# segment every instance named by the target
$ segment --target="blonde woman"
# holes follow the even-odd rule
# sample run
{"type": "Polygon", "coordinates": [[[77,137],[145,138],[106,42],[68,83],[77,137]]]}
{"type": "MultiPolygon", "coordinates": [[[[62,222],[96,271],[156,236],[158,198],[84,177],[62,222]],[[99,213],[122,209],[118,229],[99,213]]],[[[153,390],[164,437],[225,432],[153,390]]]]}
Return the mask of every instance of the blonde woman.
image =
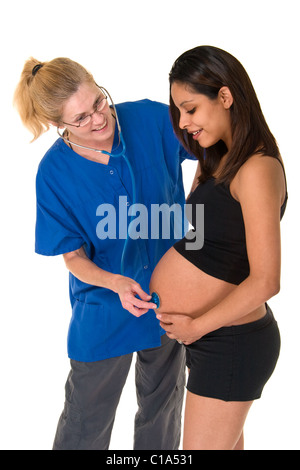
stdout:
{"type": "MultiPolygon", "coordinates": [[[[116,410],[131,363],[133,353],[137,351],[136,372],[136,385],[139,410],[136,415],[134,449],[177,449],[180,437],[180,419],[184,380],[184,353],[180,345],[166,336],[155,316],[149,292],[149,282],[153,269],[161,257],[175,241],[172,229],[170,239],[138,237],[129,241],[125,261],[125,274],[119,272],[129,220],[126,212],[133,201],[133,184],[128,166],[122,156],[113,158],[122,150],[116,123],[118,117],[126,147],[126,155],[135,176],[136,202],[150,210],[151,203],[183,206],[185,202],[180,162],[187,156],[175,138],[169,118],[168,106],[147,100],[118,104],[115,109],[109,105],[105,90],[97,85],[92,75],[81,65],[67,58],[59,58],[43,63],[31,58],[26,62],[15,96],[15,101],[24,124],[31,130],[35,140],[52,125],[60,129],[61,136],[46,153],[39,166],[37,176],[36,252],[45,256],[62,255],[70,272],[70,297],[72,312],[68,336],[68,354],[71,361],[71,371],[67,380],[65,408],[60,418],[53,449],[69,449],[102,450],[108,448],[116,410]],[[115,215],[111,233],[106,226],[110,222],[104,213],[112,209],[115,215]]],[[[56,295],[49,288],[49,295],[56,295]]]]}

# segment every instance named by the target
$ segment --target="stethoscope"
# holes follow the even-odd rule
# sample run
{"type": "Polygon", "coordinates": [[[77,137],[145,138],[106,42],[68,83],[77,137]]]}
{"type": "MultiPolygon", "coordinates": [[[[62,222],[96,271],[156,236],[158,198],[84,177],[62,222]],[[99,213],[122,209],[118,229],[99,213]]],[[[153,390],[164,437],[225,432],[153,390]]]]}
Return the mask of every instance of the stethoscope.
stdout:
{"type": "MultiPolygon", "coordinates": [[[[82,149],[88,150],[107,155],[114,158],[119,157],[123,157],[128,167],[130,173],[132,186],[132,202],[134,206],[136,202],[136,186],[135,179],[132,167],[126,155],[126,147],[117,113],[115,105],[108,91],[102,86],[98,86],[109,98],[112,104],[114,110],[117,128],[118,128],[118,135],[119,141],[117,149],[121,144],[121,151],[117,153],[111,153],[107,151],[88,147],[80,145],[67,139],[64,135],[59,132],[59,128],[57,126],[57,132],[60,137],[66,142],[82,149]]],[[[123,276],[125,271],[124,266],[124,262],[126,250],[129,239],[129,229],[127,232],[127,237],[125,241],[121,258],[121,273],[123,276]]]]}

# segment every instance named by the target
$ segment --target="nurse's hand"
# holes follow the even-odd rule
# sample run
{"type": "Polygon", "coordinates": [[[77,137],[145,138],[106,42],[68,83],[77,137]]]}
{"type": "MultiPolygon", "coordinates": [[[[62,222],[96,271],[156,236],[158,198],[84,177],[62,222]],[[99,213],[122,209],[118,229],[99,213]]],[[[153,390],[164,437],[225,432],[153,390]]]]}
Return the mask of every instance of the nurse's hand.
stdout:
{"type": "Polygon", "coordinates": [[[148,302],[151,300],[151,296],[144,292],[141,287],[137,282],[130,278],[123,276],[116,276],[114,280],[114,290],[119,296],[123,308],[127,310],[132,314],[137,317],[139,317],[144,314],[147,313],[149,309],[153,309],[157,308],[156,304],[148,302]],[[135,296],[139,295],[140,299],[135,296]]]}

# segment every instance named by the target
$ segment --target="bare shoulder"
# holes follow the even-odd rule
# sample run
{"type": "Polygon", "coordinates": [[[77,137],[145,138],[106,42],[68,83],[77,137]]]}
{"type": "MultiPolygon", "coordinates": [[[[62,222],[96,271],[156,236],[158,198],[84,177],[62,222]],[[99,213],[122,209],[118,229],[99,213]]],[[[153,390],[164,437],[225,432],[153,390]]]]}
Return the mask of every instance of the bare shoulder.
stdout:
{"type": "Polygon", "coordinates": [[[249,190],[259,194],[263,191],[270,191],[279,195],[279,197],[282,204],[285,198],[286,190],[285,176],[284,174],[283,165],[277,158],[256,154],[249,158],[238,171],[231,184],[231,189],[232,193],[237,200],[239,200],[243,193],[248,193],[249,190]]]}
{"type": "Polygon", "coordinates": [[[253,174],[256,174],[258,177],[260,173],[261,174],[268,177],[268,174],[275,175],[276,173],[281,176],[283,173],[283,163],[278,160],[277,158],[260,154],[256,154],[251,157],[243,164],[238,172],[239,175],[243,177],[253,174]]]}

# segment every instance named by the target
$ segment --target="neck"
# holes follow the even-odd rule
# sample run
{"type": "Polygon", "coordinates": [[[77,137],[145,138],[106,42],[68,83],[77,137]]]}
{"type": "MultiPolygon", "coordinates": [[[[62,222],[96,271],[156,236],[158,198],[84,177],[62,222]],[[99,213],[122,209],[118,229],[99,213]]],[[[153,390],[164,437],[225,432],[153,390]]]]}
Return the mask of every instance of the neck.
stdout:
{"type": "Polygon", "coordinates": [[[66,130],[63,135],[65,139],[67,139],[66,143],[74,152],[87,159],[105,164],[108,164],[109,159],[109,155],[103,154],[100,152],[101,150],[111,152],[113,144],[113,137],[111,142],[106,141],[104,145],[100,147],[98,142],[90,142],[80,141],[72,134],[66,130]],[[81,148],[85,146],[87,148],[81,148]]]}
{"type": "Polygon", "coordinates": [[[77,152],[90,152],[99,153],[94,151],[99,151],[103,150],[104,151],[111,152],[113,145],[114,138],[114,134],[112,134],[111,138],[106,140],[103,142],[99,143],[99,141],[95,139],[95,140],[89,139],[91,140],[82,140],[72,134],[72,133],[68,131],[65,135],[67,139],[71,142],[71,146],[73,142],[73,150],[77,152]],[[86,149],[83,149],[78,146],[86,147],[86,149]]]}

